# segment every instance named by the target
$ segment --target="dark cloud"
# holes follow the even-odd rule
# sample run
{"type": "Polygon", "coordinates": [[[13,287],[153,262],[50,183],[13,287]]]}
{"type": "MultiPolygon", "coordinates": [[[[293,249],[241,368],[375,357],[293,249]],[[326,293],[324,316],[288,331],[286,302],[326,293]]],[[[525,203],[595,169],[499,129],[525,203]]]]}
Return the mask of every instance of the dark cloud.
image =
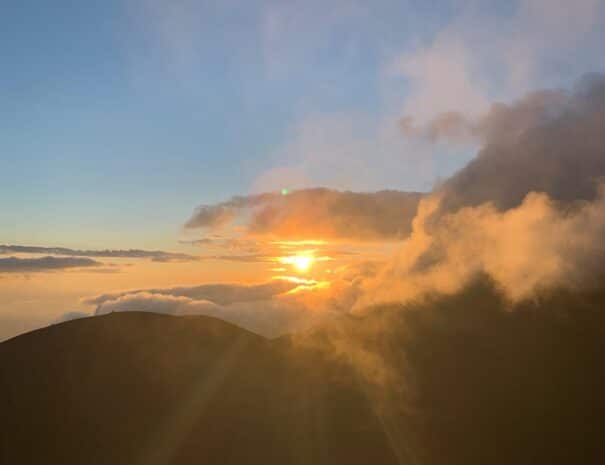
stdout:
{"type": "Polygon", "coordinates": [[[12,253],[33,254],[47,254],[78,257],[119,258],[142,258],[149,259],[160,262],[173,261],[182,261],[197,260],[195,256],[179,253],[175,253],[155,250],[151,251],[135,249],[121,250],[113,250],[109,249],[101,250],[81,250],[59,247],[45,247],[33,246],[11,245],[0,245],[0,254],[12,253]]]}
{"type": "Polygon", "coordinates": [[[18,272],[22,273],[37,272],[87,267],[103,266],[103,263],[94,260],[89,258],[71,257],[60,257],[48,256],[37,258],[20,258],[12,256],[5,258],[0,258],[0,273],[7,273],[18,272]]]}
{"type": "MultiPolygon", "coordinates": [[[[487,115],[472,126],[467,120],[466,134],[479,138],[483,145],[477,156],[466,166],[443,184],[443,208],[449,212],[465,206],[475,206],[491,201],[500,211],[520,205],[529,192],[543,192],[558,201],[592,200],[596,198],[598,184],[605,174],[605,143],[603,139],[603,132],[605,125],[605,75],[591,75],[583,78],[573,92],[555,91],[542,91],[533,93],[511,105],[495,104],[487,115]]],[[[428,128],[429,137],[444,136],[446,131],[428,128]]],[[[460,132],[464,117],[458,120],[460,132]]]]}
{"type": "Polygon", "coordinates": [[[564,91],[550,90],[541,90],[529,94],[513,104],[493,103],[489,111],[477,120],[455,111],[446,112],[438,115],[423,125],[417,126],[413,117],[407,116],[401,119],[400,125],[404,133],[408,136],[421,138],[431,142],[436,142],[442,140],[447,142],[470,141],[477,141],[492,144],[498,141],[503,142],[510,141],[519,136],[528,129],[540,125],[544,119],[560,116],[570,102],[570,95],[564,91]]]}
{"type": "Polygon", "coordinates": [[[221,204],[200,206],[186,224],[186,228],[204,228],[215,229],[227,226],[242,225],[248,234],[257,235],[273,235],[281,238],[302,239],[332,238],[362,240],[385,239],[394,239],[407,236],[411,229],[411,221],[415,214],[418,203],[424,194],[411,192],[385,191],[370,193],[343,192],[322,188],[293,191],[286,195],[278,193],[268,193],[243,197],[235,197],[221,204]]]}
{"type": "Polygon", "coordinates": [[[534,93],[512,105],[496,105],[477,129],[484,139],[483,147],[469,164],[445,182],[437,192],[421,201],[411,235],[377,276],[367,281],[357,308],[377,302],[406,300],[435,292],[453,295],[478,274],[487,274],[514,301],[529,299],[542,290],[558,288],[593,289],[604,274],[605,252],[601,242],[605,229],[605,137],[605,75],[591,75],[581,80],[573,92],[545,91],[534,93]]]}

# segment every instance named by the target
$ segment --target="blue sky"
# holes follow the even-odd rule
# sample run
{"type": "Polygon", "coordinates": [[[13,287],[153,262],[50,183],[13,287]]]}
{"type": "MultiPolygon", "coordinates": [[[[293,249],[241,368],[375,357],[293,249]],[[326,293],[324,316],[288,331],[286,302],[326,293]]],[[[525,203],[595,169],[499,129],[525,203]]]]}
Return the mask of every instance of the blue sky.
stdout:
{"type": "Polygon", "coordinates": [[[534,17],[531,8],[549,6],[548,1],[517,1],[504,8],[494,2],[352,1],[179,1],[145,0],[93,2],[3,1],[0,17],[0,166],[0,242],[81,247],[176,247],[180,227],[199,203],[213,203],[255,190],[317,185],[350,190],[427,190],[439,179],[463,165],[473,153],[473,146],[446,148],[408,140],[393,131],[404,112],[416,112],[426,118],[445,101],[468,113],[480,111],[485,100],[515,96],[545,85],[564,85],[586,71],[602,69],[599,1],[578,1],[578,19],[570,15],[570,33],[550,49],[549,25],[560,20],[561,3],[542,23],[542,10],[534,17]],[[491,84],[467,95],[454,90],[433,100],[434,57],[445,57],[443,79],[450,74],[473,85],[488,80],[491,84]],[[527,44],[531,69],[522,66],[500,69],[489,60],[504,50],[523,54],[527,44]],[[503,38],[518,28],[524,41],[520,46],[500,39],[484,40],[492,27],[501,28],[503,38]],[[450,55],[449,45],[461,43],[450,55]]]}

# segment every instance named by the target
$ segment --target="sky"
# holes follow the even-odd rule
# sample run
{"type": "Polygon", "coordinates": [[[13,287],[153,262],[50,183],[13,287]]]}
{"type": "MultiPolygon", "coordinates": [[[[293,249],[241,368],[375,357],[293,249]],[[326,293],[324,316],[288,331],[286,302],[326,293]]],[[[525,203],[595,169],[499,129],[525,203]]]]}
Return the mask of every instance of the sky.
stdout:
{"type": "MultiPolygon", "coordinates": [[[[249,192],[264,172],[270,170],[308,117],[359,114],[374,118],[381,113],[381,65],[398,46],[426,35],[439,24],[438,17],[450,8],[446,4],[437,11],[424,11],[420,6],[383,3],[368,22],[369,5],[346,2],[271,2],[187,1],[169,2],[141,0],[120,2],[108,1],[93,7],[75,2],[10,2],[3,4],[1,53],[3,57],[0,96],[3,103],[1,152],[4,158],[0,191],[4,219],[0,239],[7,242],[21,241],[94,247],[113,246],[173,246],[179,224],[195,205],[249,192]]],[[[354,176],[340,181],[341,187],[353,189],[382,187],[354,176]]],[[[428,188],[431,176],[423,181],[391,179],[391,187],[428,188]]]]}
{"type": "MultiPolygon", "coordinates": [[[[585,73],[605,72],[605,9],[603,0],[553,0],[479,1],[304,0],[199,1],[132,0],[86,3],[69,1],[40,2],[4,1],[0,15],[0,245],[0,339],[62,318],[64,314],[90,314],[114,307],[147,308],[140,301],[152,297],[171,311],[227,313],[253,327],[249,302],[261,302],[267,308],[288,306],[287,315],[296,315],[310,301],[329,312],[351,303],[334,302],[334,293],[350,295],[350,277],[342,290],[336,284],[345,273],[368,266],[367,262],[392,259],[401,243],[415,231],[412,220],[422,199],[457,177],[495,137],[487,129],[502,125],[493,103],[508,104],[511,111],[538,107],[518,102],[540,89],[568,92],[563,108],[580,99],[574,92],[585,73]],[[258,299],[222,304],[199,291],[192,305],[190,293],[174,292],[175,287],[223,283],[236,287],[279,282],[278,290],[258,299]],[[312,271],[297,266],[301,256],[312,257],[312,271]],[[285,292],[288,304],[270,299],[285,292]],[[312,291],[325,294],[317,305],[312,291]],[[284,291],[284,282],[300,285],[284,291]],[[41,249],[18,249],[13,246],[35,246],[41,249]],[[113,299],[94,298],[112,292],[113,299]]],[[[544,192],[556,198],[560,190],[531,185],[523,193],[544,192]]],[[[559,108],[557,98],[538,108],[559,108]]],[[[280,332],[277,322],[266,331],[280,332]]],[[[528,116],[527,126],[537,123],[528,116]]]]}

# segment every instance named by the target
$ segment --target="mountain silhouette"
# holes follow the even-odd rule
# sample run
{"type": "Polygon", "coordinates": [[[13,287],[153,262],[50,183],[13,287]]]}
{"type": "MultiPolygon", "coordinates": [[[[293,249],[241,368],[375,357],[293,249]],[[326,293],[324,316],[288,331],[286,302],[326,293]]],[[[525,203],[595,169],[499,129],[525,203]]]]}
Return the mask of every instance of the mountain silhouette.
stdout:
{"type": "Polygon", "coordinates": [[[178,317],[138,312],[117,313],[65,322],[13,338],[0,344],[0,463],[5,464],[400,464],[537,464],[602,463],[605,414],[605,292],[555,292],[513,307],[485,280],[479,280],[463,292],[451,297],[435,297],[421,303],[373,309],[362,316],[348,317],[306,333],[269,340],[218,319],[201,316],[178,317]]]}

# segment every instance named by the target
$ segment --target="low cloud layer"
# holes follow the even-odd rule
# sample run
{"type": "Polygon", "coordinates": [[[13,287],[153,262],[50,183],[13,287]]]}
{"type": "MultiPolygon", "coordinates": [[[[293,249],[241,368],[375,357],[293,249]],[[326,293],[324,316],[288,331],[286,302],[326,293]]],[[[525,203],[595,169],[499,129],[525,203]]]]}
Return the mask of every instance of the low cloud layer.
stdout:
{"type": "Polygon", "coordinates": [[[301,283],[284,280],[274,280],[266,283],[255,285],[229,284],[212,284],[190,287],[138,290],[102,295],[86,299],[83,303],[96,305],[95,315],[124,311],[139,311],[161,313],[173,315],[203,315],[214,316],[236,324],[250,330],[268,337],[274,337],[286,333],[303,329],[331,316],[328,311],[310,310],[305,299],[298,294],[288,294],[292,290],[301,287],[301,283]]]}
{"type": "Polygon", "coordinates": [[[37,258],[20,258],[12,256],[5,258],[0,258],[0,273],[22,273],[39,272],[59,270],[74,268],[92,267],[103,266],[103,263],[94,260],[89,258],[69,257],[60,257],[48,256],[37,258]]]}
{"type": "Polygon", "coordinates": [[[407,236],[411,229],[411,222],[422,194],[393,191],[383,191],[372,193],[341,192],[322,188],[293,191],[287,194],[269,193],[234,198],[218,204],[200,206],[186,224],[186,228],[204,228],[211,231],[241,225],[248,235],[269,235],[281,238],[304,239],[343,239],[362,240],[395,239],[407,236]]]}
{"type": "Polygon", "coordinates": [[[101,305],[110,300],[114,300],[130,294],[135,294],[143,292],[153,295],[161,295],[175,297],[184,297],[189,299],[210,301],[214,303],[223,305],[239,302],[247,302],[268,299],[278,294],[290,291],[298,286],[296,282],[285,280],[273,280],[266,283],[253,285],[235,284],[205,284],[197,286],[150,289],[142,289],[126,291],[115,293],[109,293],[89,298],[84,300],[85,304],[101,305]]]}
{"type": "Polygon", "coordinates": [[[426,202],[421,206],[422,213],[415,221],[414,233],[404,244],[399,252],[375,278],[365,282],[364,296],[357,304],[359,309],[374,303],[406,300],[433,293],[454,294],[479,275],[488,274],[513,302],[530,298],[538,293],[556,288],[581,289],[596,285],[602,276],[605,251],[601,239],[605,233],[605,191],[602,190],[596,201],[583,204],[570,211],[563,209],[545,194],[530,193],[519,207],[500,212],[490,204],[464,208],[452,214],[447,214],[428,225],[428,220],[439,207],[439,197],[426,202]]]}
{"type": "Polygon", "coordinates": [[[149,259],[160,262],[175,261],[182,261],[197,260],[195,256],[179,253],[168,252],[155,250],[151,251],[137,249],[119,250],[113,250],[109,249],[101,250],[81,250],[59,247],[45,247],[33,246],[11,245],[0,245],[0,254],[12,253],[29,254],[46,254],[79,257],[118,258],[138,258],[149,259]]]}
{"type": "Polygon", "coordinates": [[[138,311],[160,313],[179,316],[196,315],[213,316],[232,323],[266,337],[277,337],[281,335],[306,329],[322,321],[326,321],[328,316],[324,313],[311,311],[303,304],[292,299],[278,297],[274,299],[268,300],[235,303],[228,305],[222,305],[209,301],[142,292],[125,296],[107,302],[97,307],[96,315],[122,311],[138,311]]]}

